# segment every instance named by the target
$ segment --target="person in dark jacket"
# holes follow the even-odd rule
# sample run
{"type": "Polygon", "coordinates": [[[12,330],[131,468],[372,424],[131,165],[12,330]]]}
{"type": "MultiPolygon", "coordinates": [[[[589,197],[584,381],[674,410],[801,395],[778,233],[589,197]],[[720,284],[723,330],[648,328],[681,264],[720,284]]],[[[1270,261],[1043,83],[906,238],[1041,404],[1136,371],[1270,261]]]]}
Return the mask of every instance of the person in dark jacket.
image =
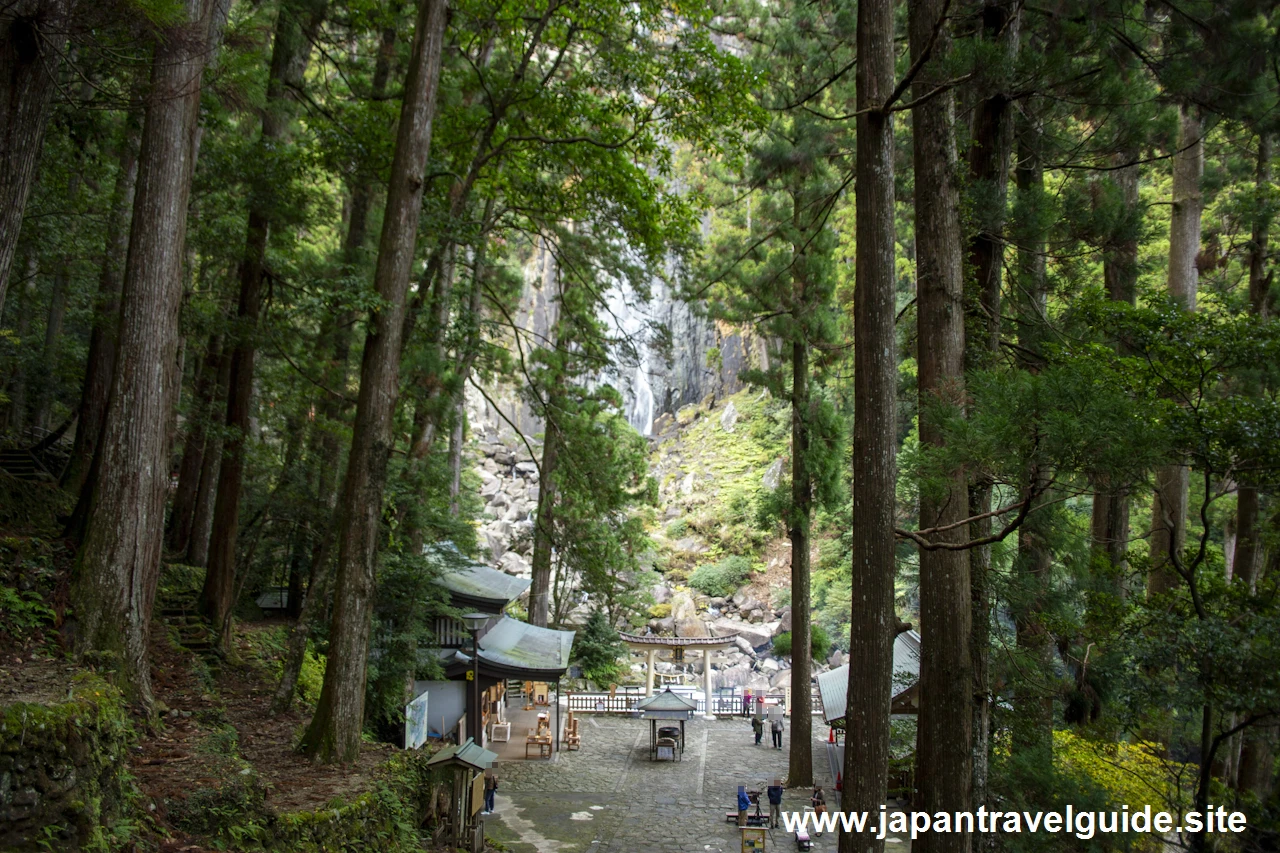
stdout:
{"type": "Polygon", "coordinates": [[[782,736],[784,725],[780,717],[771,721],[771,728],[772,744],[774,748],[782,750],[782,736]]]}
{"type": "Polygon", "coordinates": [[[491,772],[485,773],[484,790],[484,810],[486,814],[493,814],[495,807],[494,803],[498,782],[496,775],[491,772]]]}
{"type": "Polygon", "coordinates": [[[780,779],[775,778],[772,783],[767,789],[770,823],[771,828],[778,828],[779,824],[782,799],[784,790],[780,779]]]}
{"type": "Polygon", "coordinates": [[[758,717],[753,717],[751,723],[754,733],[756,745],[760,745],[762,741],[762,737],[764,729],[764,722],[758,717]]]}

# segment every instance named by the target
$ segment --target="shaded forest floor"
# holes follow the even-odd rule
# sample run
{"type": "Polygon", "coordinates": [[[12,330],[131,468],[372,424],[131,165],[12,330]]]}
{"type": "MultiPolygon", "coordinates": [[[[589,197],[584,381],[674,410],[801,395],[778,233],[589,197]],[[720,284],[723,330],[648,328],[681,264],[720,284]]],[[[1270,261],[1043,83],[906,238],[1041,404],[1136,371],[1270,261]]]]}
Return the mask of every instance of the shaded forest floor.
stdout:
{"type": "Polygon", "coordinates": [[[379,766],[395,751],[390,745],[367,743],[357,764],[345,766],[312,764],[293,749],[309,719],[311,710],[295,708],[281,715],[270,715],[269,708],[276,681],[254,635],[275,630],[272,624],[252,624],[238,626],[235,654],[211,667],[204,657],[174,646],[162,630],[152,634],[152,674],[161,724],[143,735],[131,763],[148,808],[163,828],[198,825],[205,819],[195,811],[215,809],[221,805],[250,805],[258,792],[246,790],[245,780],[253,780],[261,793],[263,807],[275,813],[316,810],[351,799],[373,786],[379,766]]]}

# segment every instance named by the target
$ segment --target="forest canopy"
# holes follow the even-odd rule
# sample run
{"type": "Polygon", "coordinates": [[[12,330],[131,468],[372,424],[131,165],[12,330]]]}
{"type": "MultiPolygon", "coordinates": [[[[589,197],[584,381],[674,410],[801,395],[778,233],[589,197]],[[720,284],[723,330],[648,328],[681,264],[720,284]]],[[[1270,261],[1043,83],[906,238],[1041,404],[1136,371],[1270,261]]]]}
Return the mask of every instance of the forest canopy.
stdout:
{"type": "MultiPolygon", "coordinates": [[[[287,591],[264,714],[307,713],[298,751],[322,764],[358,761],[365,736],[395,741],[403,728],[406,683],[442,676],[438,632],[460,616],[438,580],[459,559],[529,577],[529,594],[508,611],[538,626],[578,629],[583,677],[604,686],[634,675],[616,632],[696,629],[734,608],[786,619],[765,640],[791,670],[790,787],[813,784],[813,680],[838,654],[849,667],[842,807],[877,812],[903,755],[890,721],[895,637],[920,630],[919,714],[909,754],[911,806],[929,812],[1129,800],[1121,763],[1171,812],[1230,802],[1248,814],[1250,831],[1230,841],[1194,831],[1167,841],[1196,850],[1272,850],[1280,837],[1276,752],[1280,717],[1280,332],[1272,225],[1280,195],[1272,171],[1280,119],[1280,8],[1259,1],[699,0],[13,0],[0,7],[0,460],[0,647],[36,651],[109,676],[142,721],[157,722],[156,651],[174,607],[187,608],[214,658],[235,660],[268,591],[287,591]]],[[[920,852],[1070,848],[1071,841],[925,833],[920,852]]]]}

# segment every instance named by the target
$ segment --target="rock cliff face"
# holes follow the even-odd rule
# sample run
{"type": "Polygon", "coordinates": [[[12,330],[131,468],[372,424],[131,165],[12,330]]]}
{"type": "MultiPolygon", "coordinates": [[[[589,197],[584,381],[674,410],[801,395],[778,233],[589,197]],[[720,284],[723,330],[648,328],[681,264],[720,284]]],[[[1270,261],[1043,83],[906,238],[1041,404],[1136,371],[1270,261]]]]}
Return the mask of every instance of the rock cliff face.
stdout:
{"type": "MultiPolygon", "coordinates": [[[[614,386],[622,395],[628,420],[642,435],[652,435],[654,419],[710,397],[722,398],[743,389],[738,375],[746,368],[767,366],[768,352],[762,340],[743,330],[712,320],[696,307],[677,298],[663,276],[654,275],[648,284],[649,298],[644,300],[626,283],[612,282],[601,319],[608,325],[614,341],[616,366],[598,378],[614,386]]],[[[525,351],[551,339],[557,313],[558,268],[552,254],[542,243],[535,248],[524,268],[524,286],[516,319],[525,351]]],[[[528,436],[540,432],[541,425],[526,402],[508,388],[485,388],[492,403],[476,396],[471,403],[474,414],[495,433],[514,438],[513,425],[528,436]]]]}

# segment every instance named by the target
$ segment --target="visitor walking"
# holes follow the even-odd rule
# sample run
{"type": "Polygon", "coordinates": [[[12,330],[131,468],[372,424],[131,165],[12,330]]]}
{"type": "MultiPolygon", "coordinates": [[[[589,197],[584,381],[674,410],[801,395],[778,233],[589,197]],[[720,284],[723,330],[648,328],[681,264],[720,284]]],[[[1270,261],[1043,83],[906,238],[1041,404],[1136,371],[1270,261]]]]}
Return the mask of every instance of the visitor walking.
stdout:
{"type": "Polygon", "coordinates": [[[747,819],[748,813],[751,803],[750,798],[745,789],[745,785],[739,785],[737,795],[738,819],[738,826],[743,827],[747,826],[747,819]]]}
{"type": "Polygon", "coordinates": [[[742,716],[749,716],[751,712],[752,706],[751,702],[752,694],[749,689],[744,692],[742,710],[742,716]]]}
{"type": "Polygon", "coordinates": [[[762,737],[764,728],[763,721],[758,717],[752,717],[751,721],[751,725],[753,729],[755,738],[755,745],[760,745],[762,741],[762,737]]]}
{"type": "Polygon", "coordinates": [[[493,814],[495,809],[495,797],[498,786],[498,779],[496,775],[491,772],[485,774],[484,793],[484,814],[493,814]]]}
{"type": "Polygon", "coordinates": [[[769,805],[769,818],[771,828],[778,828],[779,824],[782,798],[784,790],[780,779],[775,778],[772,783],[767,789],[767,793],[769,805]]]}
{"type": "Polygon", "coordinates": [[[782,749],[782,735],[784,726],[781,718],[775,718],[770,725],[773,747],[777,749],[782,749]]]}

